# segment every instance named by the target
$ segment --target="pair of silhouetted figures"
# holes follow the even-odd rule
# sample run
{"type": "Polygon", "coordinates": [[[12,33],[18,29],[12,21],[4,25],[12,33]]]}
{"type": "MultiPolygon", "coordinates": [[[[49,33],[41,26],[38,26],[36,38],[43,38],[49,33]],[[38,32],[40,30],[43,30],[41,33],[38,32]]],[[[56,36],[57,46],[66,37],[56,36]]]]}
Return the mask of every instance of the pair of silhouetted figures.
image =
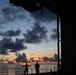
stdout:
{"type": "MultiPolygon", "coordinates": [[[[36,62],[35,66],[34,66],[36,71],[36,75],[39,75],[39,71],[40,65],[39,66],[38,62],[36,62]]],[[[26,63],[24,73],[24,75],[27,74],[28,75],[28,69],[29,65],[27,63],[26,61],[26,63]]]]}

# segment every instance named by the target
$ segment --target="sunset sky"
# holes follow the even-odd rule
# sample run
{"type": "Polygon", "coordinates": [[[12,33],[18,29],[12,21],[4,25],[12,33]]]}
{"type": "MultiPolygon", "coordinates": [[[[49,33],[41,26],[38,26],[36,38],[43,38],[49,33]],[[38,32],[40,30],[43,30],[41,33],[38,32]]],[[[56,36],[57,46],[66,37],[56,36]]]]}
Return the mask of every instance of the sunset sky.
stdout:
{"type": "MultiPolygon", "coordinates": [[[[3,58],[11,59],[11,58],[13,59],[17,59],[19,55],[22,56],[22,55],[27,57],[28,58],[34,57],[35,59],[39,57],[42,58],[46,56],[47,57],[53,57],[55,53],[56,55],[57,53],[57,18],[56,20],[57,16],[57,15],[52,12],[51,12],[45,8],[43,10],[43,16],[41,16],[41,12],[40,10],[32,13],[29,12],[20,7],[12,6],[10,5],[9,0],[0,0],[0,59],[3,58]]],[[[22,58],[21,56],[20,60],[22,58]]]]}

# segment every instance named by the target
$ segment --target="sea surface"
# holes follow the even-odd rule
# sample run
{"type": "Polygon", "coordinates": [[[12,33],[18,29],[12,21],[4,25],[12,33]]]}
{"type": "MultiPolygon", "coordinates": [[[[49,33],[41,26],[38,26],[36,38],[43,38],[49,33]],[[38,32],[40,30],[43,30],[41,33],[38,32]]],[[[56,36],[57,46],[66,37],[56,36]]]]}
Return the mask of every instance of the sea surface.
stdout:
{"type": "MultiPolygon", "coordinates": [[[[21,65],[13,64],[0,64],[0,75],[20,75],[24,73],[24,67],[21,67],[21,65]]],[[[52,69],[52,72],[57,71],[57,65],[55,64],[44,64],[46,65],[43,64],[41,65],[40,66],[40,73],[44,72],[42,73],[46,72],[50,72],[52,69]]],[[[29,72],[27,73],[31,74],[36,73],[35,70],[34,65],[31,65],[28,69],[29,72]]]]}

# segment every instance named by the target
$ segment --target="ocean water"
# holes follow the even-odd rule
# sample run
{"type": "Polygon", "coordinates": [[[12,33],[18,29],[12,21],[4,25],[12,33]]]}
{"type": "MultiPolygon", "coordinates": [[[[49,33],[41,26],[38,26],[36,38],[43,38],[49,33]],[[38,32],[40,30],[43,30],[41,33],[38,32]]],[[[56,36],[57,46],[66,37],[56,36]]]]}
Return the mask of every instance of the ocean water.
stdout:
{"type": "MultiPolygon", "coordinates": [[[[0,75],[20,75],[24,73],[24,67],[19,66],[21,65],[9,64],[0,64],[0,75]]],[[[42,73],[46,72],[50,72],[52,69],[52,72],[57,71],[57,65],[52,65],[48,64],[46,65],[40,65],[40,73],[44,72],[42,73]]],[[[28,69],[28,73],[31,74],[36,73],[35,70],[34,65],[31,65],[28,69]]]]}

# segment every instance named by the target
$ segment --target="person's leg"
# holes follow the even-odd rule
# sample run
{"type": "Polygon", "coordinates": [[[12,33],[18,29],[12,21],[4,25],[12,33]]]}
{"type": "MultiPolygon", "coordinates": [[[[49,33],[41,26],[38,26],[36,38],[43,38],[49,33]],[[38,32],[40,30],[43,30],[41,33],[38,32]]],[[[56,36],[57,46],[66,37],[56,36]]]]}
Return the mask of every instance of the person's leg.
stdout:
{"type": "Polygon", "coordinates": [[[24,74],[25,75],[26,71],[25,69],[24,74]]]}
{"type": "Polygon", "coordinates": [[[28,75],[28,70],[27,71],[26,70],[27,74],[28,75]]]}
{"type": "Polygon", "coordinates": [[[24,70],[24,75],[25,75],[25,71],[24,70]]]}

